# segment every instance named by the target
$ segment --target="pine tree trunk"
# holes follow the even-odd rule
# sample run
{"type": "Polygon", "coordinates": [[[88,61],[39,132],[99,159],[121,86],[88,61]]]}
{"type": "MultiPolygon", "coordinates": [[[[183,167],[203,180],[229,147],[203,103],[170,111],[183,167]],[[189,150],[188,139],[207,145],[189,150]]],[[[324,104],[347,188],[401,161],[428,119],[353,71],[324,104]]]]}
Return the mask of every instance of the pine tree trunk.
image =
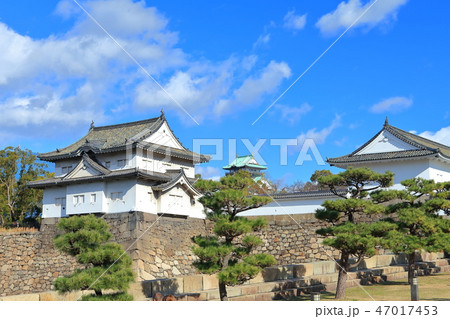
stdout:
{"type": "Polygon", "coordinates": [[[348,260],[350,255],[346,252],[342,252],[341,254],[341,258],[339,262],[340,268],[339,266],[338,276],[338,280],[336,290],[336,294],[335,299],[344,299],[345,297],[345,289],[347,277],[347,272],[349,268],[348,260]]]}
{"type": "Polygon", "coordinates": [[[411,286],[414,275],[415,269],[415,252],[408,254],[408,282],[411,286]]]}
{"type": "Polygon", "coordinates": [[[228,301],[227,292],[225,283],[223,283],[219,281],[219,292],[221,301],[228,301]]]}

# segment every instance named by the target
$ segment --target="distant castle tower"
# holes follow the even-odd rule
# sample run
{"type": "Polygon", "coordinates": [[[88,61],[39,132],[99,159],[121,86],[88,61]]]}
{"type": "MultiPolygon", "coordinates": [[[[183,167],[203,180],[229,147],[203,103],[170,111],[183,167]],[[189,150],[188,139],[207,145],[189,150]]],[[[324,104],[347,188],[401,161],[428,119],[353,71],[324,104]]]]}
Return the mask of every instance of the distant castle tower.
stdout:
{"type": "Polygon", "coordinates": [[[223,169],[228,171],[225,175],[233,174],[240,170],[248,171],[256,182],[262,180],[264,174],[262,171],[267,169],[267,166],[260,165],[254,158],[253,155],[248,155],[244,156],[237,156],[232,163],[228,165],[223,167],[223,169]]]}

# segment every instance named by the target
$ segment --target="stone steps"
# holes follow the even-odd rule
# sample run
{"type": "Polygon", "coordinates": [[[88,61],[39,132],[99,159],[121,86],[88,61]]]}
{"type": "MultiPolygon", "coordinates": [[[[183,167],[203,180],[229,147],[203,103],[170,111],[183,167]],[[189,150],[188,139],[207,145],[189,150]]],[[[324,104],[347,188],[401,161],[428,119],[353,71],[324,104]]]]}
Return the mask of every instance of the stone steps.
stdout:
{"type": "MultiPolygon", "coordinates": [[[[298,296],[302,294],[308,294],[315,291],[334,291],[336,287],[338,276],[338,272],[331,272],[333,266],[327,262],[322,262],[311,265],[292,265],[277,267],[272,267],[259,276],[240,286],[227,287],[229,300],[264,300],[280,299],[284,299],[290,296],[298,296]],[[303,273],[308,276],[298,276],[303,273]]],[[[138,300],[149,300],[157,291],[165,295],[170,294],[175,296],[177,300],[192,301],[219,300],[219,293],[217,279],[213,276],[196,275],[189,277],[147,281],[133,284],[128,291],[138,300]]],[[[407,264],[402,264],[371,269],[357,270],[349,272],[346,287],[353,287],[359,285],[367,285],[407,278],[407,264]]],[[[450,272],[450,259],[442,259],[430,262],[416,262],[418,275],[426,275],[439,272],[450,272]]]]}

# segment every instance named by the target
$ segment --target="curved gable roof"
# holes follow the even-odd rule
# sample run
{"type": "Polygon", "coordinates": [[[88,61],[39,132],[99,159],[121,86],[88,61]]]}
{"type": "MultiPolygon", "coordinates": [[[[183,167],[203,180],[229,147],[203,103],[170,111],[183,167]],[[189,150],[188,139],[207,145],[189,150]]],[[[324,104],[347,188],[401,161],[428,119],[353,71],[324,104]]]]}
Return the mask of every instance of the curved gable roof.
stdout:
{"type": "Polygon", "coordinates": [[[344,165],[353,163],[383,160],[401,159],[406,158],[424,157],[434,155],[440,155],[450,160],[450,147],[419,136],[409,132],[400,129],[389,124],[386,118],[383,128],[368,141],[353,152],[344,156],[333,158],[327,158],[327,162],[331,165],[339,166],[340,163],[344,165]],[[400,140],[414,147],[416,149],[387,152],[381,152],[358,154],[360,152],[373,142],[378,136],[384,132],[385,130],[400,140]]]}
{"type": "Polygon", "coordinates": [[[96,127],[92,125],[88,133],[78,141],[64,148],[55,150],[51,152],[38,154],[41,160],[52,161],[68,158],[78,157],[87,152],[91,151],[97,154],[125,150],[127,146],[136,147],[139,143],[141,146],[148,146],[144,140],[154,133],[166,122],[171,134],[175,137],[181,148],[177,149],[163,145],[158,145],[154,147],[156,152],[164,152],[163,155],[168,153],[182,158],[196,160],[199,162],[207,162],[210,158],[207,156],[196,154],[184,147],[173,133],[167,121],[163,112],[161,112],[161,116],[145,120],[114,125],[96,127]]]}

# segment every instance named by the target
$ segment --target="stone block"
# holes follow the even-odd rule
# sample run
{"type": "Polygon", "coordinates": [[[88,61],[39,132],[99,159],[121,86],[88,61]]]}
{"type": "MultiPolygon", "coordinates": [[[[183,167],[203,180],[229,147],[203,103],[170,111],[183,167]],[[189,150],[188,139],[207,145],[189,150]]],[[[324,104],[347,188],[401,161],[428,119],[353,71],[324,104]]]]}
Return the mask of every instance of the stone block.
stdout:
{"type": "Polygon", "coordinates": [[[270,292],[278,290],[278,283],[266,283],[258,285],[258,291],[259,293],[263,293],[270,292]]]}
{"type": "Polygon", "coordinates": [[[269,301],[273,300],[273,295],[275,294],[271,293],[264,293],[256,295],[255,296],[255,301],[269,301]]]}
{"type": "Polygon", "coordinates": [[[257,294],[258,292],[258,286],[254,285],[250,285],[252,286],[242,286],[241,291],[242,295],[250,295],[257,294]]]}
{"type": "Polygon", "coordinates": [[[138,301],[145,300],[152,297],[152,281],[140,281],[142,282],[138,282],[130,284],[130,286],[128,290],[128,293],[132,295],[134,299],[134,300],[138,301]]]}
{"type": "Polygon", "coordinates": [[[358,269],[369,269],[376,268],[377,266],[377,257],[380,257],[378,256],[372,256],[374,257],[366,258],[360,263],[358,269]]]}
{"type": "Polygon", "coordinates": [[[243,296],[233,297],[228,300],[232,301],[255,301],[255,296],[253,295],[249,296],[243,296]]]}
{"type": "Polygon", "coordinates": [[[22,295],[18,295],[8,296],[2,297],[3,301],[39,301],[40,299],[39,294],[26,294],[22,295]]]}
{"type": "Polygon", "coordinates": [[[218,289],[213,289],[215,290],[211,290],[207,292],[207,300],[211,300],[220,299],[220,294],[218,289]]]}
{"type": "Polygon", "coordinates": [[[187,295],[187,301],[205,301],[207,300],[208,294],[206,293],[192,293],[187,295]]]}
{"type": "Polygon", "coordinates": [[[186,293],[203,290],[203,276],[201,275],[196,275],[192,276],[188,276],[184,277],[184,292],[186,293]]]}
{"type": "Polygon", "coordinates": [[[56,297],[56,293],[52,292],[47,292],[49,293],[40,293],[40,297],[39,300],[42,301],[55,301],[59,300],[57,296],[56,297]]]}
{"type": "Polygon", "coordinates": [[[240,296],[242,295],[242,291],[241,287],[237,286],[230,286],[232,287],[227,287],[227,293],[228,297],[233,297],[240,296]]]}
{"type": "Polygon", "coordinates": [[[257,276],[254,278],[248,281],[249,284],[261,283],[265,282],[262,272],[259,272],[257,276]]]}
{"type": "Polygon", "coordinates": [[[390,265],[395,263],[394,255],[378,255],[373,257],[376,257],[376,267],[385,267],[390,266],[390,265]]]}
{"type": "MultiPolygon", "coordinates": [[[[63,294],[60,294],[61,298],[60,300],[65,301],[75,301],[80,300],[83,294],[81,291],[76,291],[72,292],[63,294]]],[[[92,292],[89,292],[85,294],[88,294],[92,292]]]]}
{"type": "Polygon", "coordinates": [[[337,273],[335,274],[331,274],[315,276],[311,277],[310,284],[311,285],[324,284],[333,282],[337,282],[338,275],[337,273]]]}
{"type": "Polygon", "coordinates": [[[268,267],[263,269],[262,274],[264,281],[267,282],[279,280],[292,279],[293,277],[293,270],[294,266],[292,265],[286,265],[288,266],[272,267],[268,267]]]}
{"type": "Polygon", "coordinates": [[[166,279],[162,279],[149,281],[151,282],[152,290],[152,295],[153,295],[158,292],[162,293],[163,295],[170,294],[180,294],[184,292],[184,285],[183,278],[170,278],[166,279]]]}
{"type": "Polygon", "coordinates": [[[218,284],[218,279],[216,275],[203,275],[203,290],[216,289],[219,287],[218,284]]]}
{"type": "Polygon", "coordinates": [[[399,264],[408,264],[408,258],[406,254],[399,254],[394,257],[394,263],[398,265],[399,264]]]}
{"type": "Polygon", "coordinates": [[[297,278],[302,277],[309,276],[313,275],[314,271],[313,273],[314,268],[312,264],[308,263],[306,264],[294,265],[293,268],[293,278],[297,278]]]}
{"type": "Polygon", "coordinates": [[[320,262],[314,262],[312,263],[313,267],[313,274],[316,275],[320,275],[332,273],[336,272],[337,267],[338,267],[334,261],[324,261],[320,262]]]}

